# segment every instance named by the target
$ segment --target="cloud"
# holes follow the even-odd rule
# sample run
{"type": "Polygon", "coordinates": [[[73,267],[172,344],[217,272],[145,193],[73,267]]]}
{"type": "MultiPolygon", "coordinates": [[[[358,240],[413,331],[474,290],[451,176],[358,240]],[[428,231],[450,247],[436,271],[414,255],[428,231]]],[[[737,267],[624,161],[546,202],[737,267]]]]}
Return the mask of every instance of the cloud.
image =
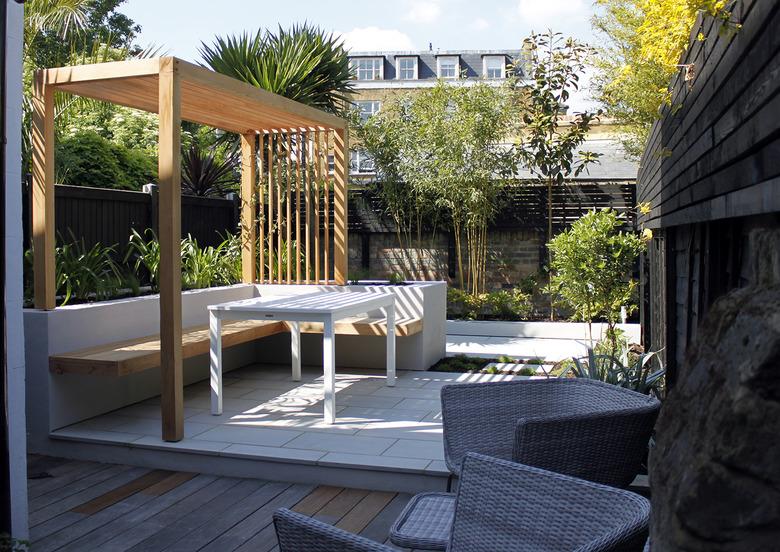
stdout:
{"type": "Polygon", "coordinates": [[[523,20],[530,25],[537,27],[541,30],[551,27],[555,27],[558,18],[562,17],[571,18],[583,13],[585,6],[582,0],[519,0],[517,7],[518,13],[523,20]]]}
{"type": "Polygon", "coordinates": [[[368,27],[357,27],[348,32],[343,33],[339,33],[343,39],[346,49],[353,51],[410,51],[416,49],[410,37],[397,29],[384,29],[377,27],[372,26],[368,27]]]}
{"type": "Polygon", "coordinates": [[[432,23],[439,19],[442,11],[439,2],[435,0],[413,0],[408,3],[408,9],[404,19],[417,23],[432,23]]]}
{"type": "Polygon", "coordinates": [[[474,30],[479,31],[483,31],[489,28],[490,24],[484,18],[478,17],[471,23],[470,27],[474,30]]]}

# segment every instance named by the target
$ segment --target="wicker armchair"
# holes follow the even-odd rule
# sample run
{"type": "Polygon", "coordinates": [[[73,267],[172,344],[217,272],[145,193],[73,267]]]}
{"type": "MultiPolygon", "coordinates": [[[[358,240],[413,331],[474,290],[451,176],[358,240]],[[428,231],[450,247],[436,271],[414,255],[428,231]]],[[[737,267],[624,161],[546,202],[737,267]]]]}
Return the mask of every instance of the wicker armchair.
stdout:
{"type": "Polygon", "coordinates": [[[606,552],[641,551],[646,538],[651,505],[648,500],[631,492],[507,461],[469,453],[463,461],[463,474],[457,494],[437,493],[422,493],[412,499],[391,529],[391,542],[403,547],[461,552],[565,552],[606,552]]]}
{"type": "Polygon", "coordinates": [[[285,509],[280,509],[275,511],[273,518],[278,540],[280,552],[395,552],[391,548],[362,537],[358,536],[298,513],[285,509]]]}
{"type": "Polygon", "coordinates": [[[635,476],[644,458],[660,404],[655,398],[612,385],[592,380],[572,378],[557,379],[449,385],[442,388],[441,394],[445,459],[450,472],[457,476],[466,453],[475,452],[618,487],[627,487],[635,476]]]}

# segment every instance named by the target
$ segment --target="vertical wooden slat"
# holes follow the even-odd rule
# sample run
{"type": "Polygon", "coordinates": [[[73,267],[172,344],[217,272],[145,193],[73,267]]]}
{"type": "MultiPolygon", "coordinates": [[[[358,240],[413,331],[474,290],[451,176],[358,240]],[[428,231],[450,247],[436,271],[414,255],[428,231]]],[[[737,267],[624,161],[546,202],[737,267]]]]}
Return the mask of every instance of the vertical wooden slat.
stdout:
{"type": "Polygon", "coordinates": [[[276,183],[277,205],[277,226],[276,230],[277,234],[277,282],[281,283],[283,279],[282,246],[283,215],[282,212],[282,182],[283,178],[282,161],[283,135],[281,129],[278,135],[276,144],[277,148],[276,153],[277,179],[276,183]]]}
{"type": "Polygon", "coordinates": [[[329,166],[329,156],[332,150],[332,131],[329,130],[325,132],[325,172],[323,192],[324,214],[324,279],[326,283],[330,283],[330,195],[329,190],[331,183],[331,178],[329,166]]]}
{"type": "Polygon", "coordinates": [[[306,147],[305,154],[305,210],[305,230],[306,234],[305,239],[305,283],[310,284],[312,275],[311,272],[311,227],[310,221],[311,216],[311,186],[312,168],[311,163],[313,150],[312,133],[310,130],[305,135],[305,143],[306,147]]]}
{"type": "Polygon", "coordinates": [[[159,84],[159,125],[158,168],[160,193],[159,224],[160,262],[159,277],[160,299],[160,325],[162,438],[167,441],[180,441],[183,437],[183,389],[182,366],[181,271],[180,239],[181,235],[180,136],[181,127],[180,108],[180,85],[178,71],[178,61],[172,58],[163,58],[160,65],[159,84]]]}
{"type": "Polygon", "coordinates": [[[318,129],[315,133],[314,145],[315,149],[314,160],[314,170],[315,174],[314,181],[314,228],[315,274],[315,283],[320,284],[320,240],[320,183],[322,176],[322,161],[321,138],[321,133],[318,129]]]}
{"type": "Polygon", "coordinates": [[[46,72],[38,71],[35,77],[34,92],[32,100],[33,109],[32,122],[32,225],[34,260],[34,308],[50,310],[56,308],[55,224],[54,153],[54,90],[44,82],[46,72]]]}
{"type": "Polygon", "coordinates": [[[256,232],[255,228],[256,220],[255,193],[256,167],[256,137],[254,133],[248,133],[241,136],[241,151],[242,155],[241,168],[241,247],[242,283],[254,283],[256,279],[256,253],[255,249],[256,239],[256,232]]]}
{"type": "Polygon", "coordinates": [[[273,263],[274,247],[274,184],[274,144],[276,136],[274,132],[269,132],[268,139],[267,160],[268,182],[268,209],[267,213],[268,219],[268,234],[267,238],[268,258],[268,281],[273,283],[274,279],[273,275],[274,271],[273,263]]]}
{"type": "Polygon", "coordinates": [[[348,183],[349,153],[348,134],[347,129],[337,129],[334,133],[334,159],[335,163],[333,196],[334,214],[334,261],[333,276],[337,285],[346,285],[348,276],[348,241],[347,227],[348,207],[347,203],[348,183]]]}
{"type": "Polygon", "coordinates": [[[292,280],[292,264],[293,260],[292,251],[292,222],[293,220],[291,210],[293,177],[292,164],[292,131],[288,128],[286,140],[286,150],[285,154],[286,160],[286,211],[285,218],[286,222],[285,226],[286,232],[286,283],[290,284],[292,280]]]}
{"type": "Polygon", "coordinates": [[[301,167],[303,140],[303,136],[300,131],[296,135],[295,176],[295,206],[296,210],[295,214],[296,224],[296,259],[295,263],[296,267],[296,284],[301,284],[301,211],[301,167]]]}
{"type": "Polygon", "coordinates": [[[261,133],[258,138],[259,142],[259,154],[257,157],[258,169],[258,180],[257,184],[258,194],[259,216],[259,235],[257,243],[259,243],[258,262],[259,271],[258,278],[260,282],[265,282],[265,227],[264,176],[264,159],[266,143],[266,137],[265,133],[261,133]]]}

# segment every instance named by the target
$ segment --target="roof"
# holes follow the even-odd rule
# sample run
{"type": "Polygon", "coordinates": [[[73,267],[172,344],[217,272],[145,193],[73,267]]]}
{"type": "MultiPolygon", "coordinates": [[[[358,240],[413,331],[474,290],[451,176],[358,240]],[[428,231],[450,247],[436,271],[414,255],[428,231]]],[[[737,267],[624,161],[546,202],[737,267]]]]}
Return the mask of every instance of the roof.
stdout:
{"type": "Polygon", "coordinates": [[[172,71],[178,75],[180,84],[180,106],[182,119],[241,134],[261,130],[311,128],[341,129],[348,126],[344,119],[267,91],[227,76],[173,57],[155,58],[56,68],[42,70],[44,83],[61,91],[155,113],[159,110],[159,74],[163,71],[172,71]]]}

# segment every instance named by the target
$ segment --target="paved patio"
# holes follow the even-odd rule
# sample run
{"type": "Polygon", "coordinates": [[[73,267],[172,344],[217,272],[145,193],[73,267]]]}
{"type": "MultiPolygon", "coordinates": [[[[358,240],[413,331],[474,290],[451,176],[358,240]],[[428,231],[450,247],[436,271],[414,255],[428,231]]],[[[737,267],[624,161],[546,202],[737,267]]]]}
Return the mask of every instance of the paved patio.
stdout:
{"type": "Polygon", "coordinates": [[[81,442],[121,445],[136,449],[183,451],[237,458],[262,459],[280,462],[422,474],[441,477],[448,473],[443,458],[441,415],[439,394],[442,386],[450,383],[507,380],[514,376],[399,371],[396,388],[386,387],[383,373],[377,371],[343,370],[337,374],[337,422],[331,426],[322,422],[323,397],[321,368],[304,367],[302,381],[292,383],[289,366],[253,365],[226,373],[224,380],[224,413],[220,416],[211,415],[208,383],[204,381],[185,388],[185,437],[181,442],[170,443],[161,441],[159,397],[55,431],[51,437],[81,442]]]}

